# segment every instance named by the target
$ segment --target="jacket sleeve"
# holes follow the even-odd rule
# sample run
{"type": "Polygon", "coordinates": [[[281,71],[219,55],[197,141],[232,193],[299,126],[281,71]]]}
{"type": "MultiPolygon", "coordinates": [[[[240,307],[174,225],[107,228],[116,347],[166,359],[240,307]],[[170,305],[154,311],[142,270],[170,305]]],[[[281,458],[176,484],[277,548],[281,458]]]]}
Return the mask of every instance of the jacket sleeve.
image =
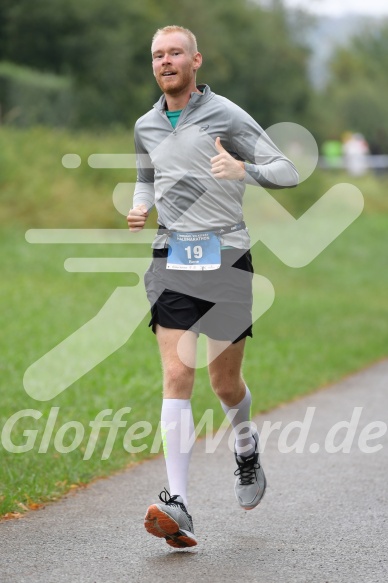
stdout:
{"type": "Polygon", "coordinates": [[[133,199],[133,207],[144,203],[148,210],[154,205],[155,198],[154,179],[154,169],[150,157],[141,140],[138,125],[136,122],[134,132],[134,137],[136,157],[137,177],[133,199]]]}
{"type": "Polygon", "coordinates": [[[232,116],[230,127],[230,142],[235,150],[244,162],[246,173],[245,183],[261,186],[272,189],[277,189],[288,188],[297,186],[299,179],[298,173],[294,165],[277,147],[257,122],[248,114],[240,108],[236,108],[236,111],[231,112],[232,116]]]}

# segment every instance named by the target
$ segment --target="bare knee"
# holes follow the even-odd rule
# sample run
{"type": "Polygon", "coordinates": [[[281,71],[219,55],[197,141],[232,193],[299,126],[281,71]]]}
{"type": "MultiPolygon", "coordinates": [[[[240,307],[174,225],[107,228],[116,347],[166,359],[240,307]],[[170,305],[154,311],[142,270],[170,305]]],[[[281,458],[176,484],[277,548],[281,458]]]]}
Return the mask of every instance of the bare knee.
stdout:
{"type": "Polygon", "coordinates": [[[241,370],[244,352],[245,340],[244,338],[237,343],[233,344],[223,341],[208,339],[209,376],[212,388],[220,400],[225,404],[230,407],[234,406],[244,398],[245,392],[245,384],[243,380],[241,370]]]}
{"type": "Polygon", "coordinates": [[[191,397],[194,380],[194,370],[186,366],[180,362],[165,364],[163,372],[164,379],[163,384],[163,389],[164,397],[167,398],[188,399],[191,397]]]}
{"type": "Polygon", "coordinates": [[[163,390],[164,398],[189,399],[191,396],[194,380],[195,369],[194,367],[197,337],[195,333],[188,331],[164,328],[157,325],[156,333],[157,337],[162,361],[163,373],[163,390]],[[181,359],[178,347],[183,344],[183,352],[187,357],[186,361],[181,359]]]}
{"type": "Polygon", "coordinates": [[[211,385],[213,390],[221,401],[230,406],[235,405],[243,399],[245,392],[245,384],[240,374],[225,374],[225,371],[219,370],[210,370],[209,373],[211,385]]]}

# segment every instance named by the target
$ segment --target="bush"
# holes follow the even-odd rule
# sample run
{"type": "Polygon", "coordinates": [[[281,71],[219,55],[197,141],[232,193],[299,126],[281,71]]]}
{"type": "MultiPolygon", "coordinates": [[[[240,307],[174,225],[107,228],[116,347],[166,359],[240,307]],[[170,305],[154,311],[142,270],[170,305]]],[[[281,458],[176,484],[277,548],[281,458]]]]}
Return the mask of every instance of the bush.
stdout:
{"type": "Polygon", "coordinates": [[[41,125],[58,126],[69,125],[72,116],[73,96],[71,82],[69,78],[47,73],[38,72],[29,68],[5,62],[1,62],[0,67],[0,119],[2,124],[10,124],[25,127],[37,124],[41,125]]]}

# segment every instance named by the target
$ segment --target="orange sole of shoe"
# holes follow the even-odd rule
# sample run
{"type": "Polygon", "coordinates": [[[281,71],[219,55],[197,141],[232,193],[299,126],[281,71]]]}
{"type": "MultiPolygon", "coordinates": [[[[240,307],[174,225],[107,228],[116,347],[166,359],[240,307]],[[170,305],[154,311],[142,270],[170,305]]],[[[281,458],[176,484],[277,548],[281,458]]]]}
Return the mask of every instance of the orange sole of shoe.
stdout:
{"type": "Polygon", "coordinates": [[[169,545],[175,548],[185,548],[197,545],[197,543],[194,539],[187,536],[179,530],[179,525],[173,518],[159,509],[157,505],[153,505],[148,508],[145,518],[144,525],[148,533],[160,538],[164,538],[169,545]]]}

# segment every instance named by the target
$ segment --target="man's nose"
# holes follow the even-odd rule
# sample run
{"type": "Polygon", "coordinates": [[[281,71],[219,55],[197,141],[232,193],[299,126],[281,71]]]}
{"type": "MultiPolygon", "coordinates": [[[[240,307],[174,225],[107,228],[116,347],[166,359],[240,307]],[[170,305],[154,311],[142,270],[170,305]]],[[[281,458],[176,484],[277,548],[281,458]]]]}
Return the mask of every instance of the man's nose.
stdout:
{"type": "Polygon", "coordinates": [[[171,63],[171,59],[169,54],[167,53],[166,52],[163,56],[162,61],[162,65],[171,63]]]}

